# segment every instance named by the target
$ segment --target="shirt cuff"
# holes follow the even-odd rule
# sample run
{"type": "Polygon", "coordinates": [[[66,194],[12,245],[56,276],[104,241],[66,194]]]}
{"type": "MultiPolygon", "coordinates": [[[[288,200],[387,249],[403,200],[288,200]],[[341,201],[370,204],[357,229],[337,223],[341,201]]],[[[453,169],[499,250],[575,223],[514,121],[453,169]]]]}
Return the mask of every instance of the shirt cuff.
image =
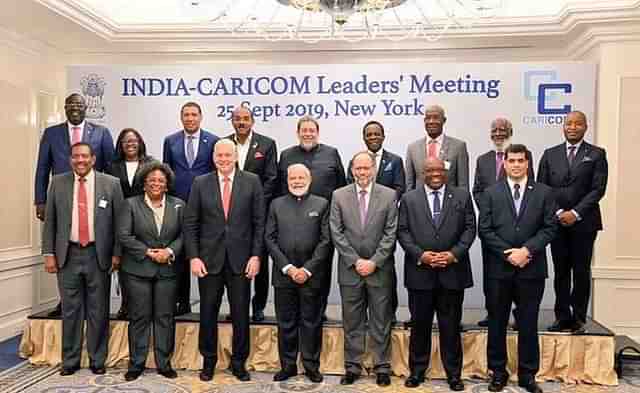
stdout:
{"type": "Polygon", "coordinates": [[[284,266],[281,271],[282,271],[283,274],[286,275],[288,271],[292,266],[293,268],[293,265],[292,264],[288,264],[284,266]]]}
{"type": "Polygon", "coordinates": [[[166,247],[166,249],[169,253],[170,254],[169,263],[170,264],[175,261],[175,254],[173,250],[169,247],[166,247]]]}
{"type": "Polygon", "coordinates": [[[41,255],[45,257],[50,256],[55,256],[55,254],[53,253],[45,253],[41,255]]]}
{"type": "Polygon", "coordinates": [[[575,209],[572,209],[571,211],[574,215],[576,217],[577,221],[581,221],[582,219],[581,217],[575,209]]]}
{"type": "Polygon", "coordinates": [[[556,216],[560,216],[560,214],[565,210],[561,209],[558,209],[555,213],[556,216]]]}
{"type": "Polygon", "coordinates": [[[303,267],[304,268],[302,268],[305,273],[306,273],[309,278],[313,275],[312,274],[310,271],[303,267]]]}

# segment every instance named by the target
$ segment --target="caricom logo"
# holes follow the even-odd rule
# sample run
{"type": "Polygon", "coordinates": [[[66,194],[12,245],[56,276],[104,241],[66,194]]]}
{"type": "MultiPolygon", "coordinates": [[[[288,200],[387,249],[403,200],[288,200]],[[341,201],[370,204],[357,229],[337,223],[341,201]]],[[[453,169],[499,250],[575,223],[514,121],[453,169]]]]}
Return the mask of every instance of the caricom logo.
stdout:
{"type": "Polygon", "coordinates": [[[554,125],[563,123],[565,115],[572,111],[571,104],[559,103],[562,99],[571,94],[573,90],[572,84],[565,82],[558,82],[558,76],[556,71],[552,70],[525,71],[523,80],[524,86],[524,95],[525,99],[536,103],[537,116],[523,116],[523,123],[533,125],[554,125]]]}

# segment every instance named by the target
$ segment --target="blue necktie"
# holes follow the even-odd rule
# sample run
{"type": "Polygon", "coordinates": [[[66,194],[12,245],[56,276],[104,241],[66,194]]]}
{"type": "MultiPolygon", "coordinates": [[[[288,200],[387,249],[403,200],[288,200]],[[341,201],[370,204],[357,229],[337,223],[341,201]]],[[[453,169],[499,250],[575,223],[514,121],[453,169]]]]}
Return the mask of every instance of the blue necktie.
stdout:
{"type": "Polygon", "coordinates": [[[193,166],[195,160],[194,143],[194,136],[190,135],[186,138],[188,138],[187,148],[186,155],[188,165],[191,167],[193,166]]]}
{"type": "Polygon", "coordinates": [[[439,191],[434,191],[432,192],[433,196],[433,220],[435,225],[438,226],[439,224],[440,215],[441,211],[441,203],[439,195],[439,191]]]}

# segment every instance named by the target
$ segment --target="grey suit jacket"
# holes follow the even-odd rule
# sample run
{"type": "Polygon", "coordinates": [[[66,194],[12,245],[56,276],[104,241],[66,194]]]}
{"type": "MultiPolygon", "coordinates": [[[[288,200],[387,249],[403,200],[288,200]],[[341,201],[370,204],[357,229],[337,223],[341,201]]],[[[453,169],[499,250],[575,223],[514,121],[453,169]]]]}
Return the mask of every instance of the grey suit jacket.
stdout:
{"type": "MultiPolygon", "coordinates": [[[[440,150],[440,158],[444,160],[445,164],[448,168],[448,185],[469,190],[469,160],[467,148],[465,142],[456,138],[444,135],[442,146],[440,150]]],[[[411,143],[408,147],[406,157],[406,169],[407,191],[409,191],[423,185],[422,174],[422,170],[426,156],[426,148],[427,138],[426,136],[411,143]]]]}
{"type": "MultiPolygon", "coordinates": [[[[44,226],[43,231],[42,254],[55,254],[59,268],[63,267],[66,261],[71,229],[73,196],[74,172],[68,172],[53,177],[48,193],[44,226]]],[[[120,247],[115,238],[116,219],[118,213],[122,208],[124,201],[119,180],[114,177],[95,171],[94,214],[94,225],[95,245],[99,267],[103,270],[108,270],[111,266],[111,256],[121,256],[120,247]]]]}
{"type": "Polygon", "coordinates": [[[356,192],[356,186],[352,184],[334,191],[331,203],[330,220],[330,226],[333,242],[339,254],[338,279],[340,285],[349,286],[356,286],[365,283],[370,286],[391,286],[393,281],[393,253],[395,246],[398,214],[397,210],[396,193],[393,189],[377,184],[373,184],[367,211],[366,225],[363,230],[360,221],[359,204],[356,192]],[[355,270],[355,264],[358,258],[371,259],[376,265],[376,271],[363,279],[355,270]]]}
{"type": "MultiPolygon", "coordinates": [[[[118,226],[118,238],[122,247],[123,256],[121,268],[124,272],[143,277],[153,277],[157,276],[168,277],[176,276],[175,263],[169,264],[159,264],[153,261],[145,253],[150,248],[171,248],[175,255],[180,255],[183,246],[182,229],[183,212],[186,204],[179,198],[167,195],[161,231],[158,233],[152,210],[146,203],[144,194],[127,199],[120,215],[118,226]]],[[[182,259],[174,262],[183,263],[182,259]]]]}

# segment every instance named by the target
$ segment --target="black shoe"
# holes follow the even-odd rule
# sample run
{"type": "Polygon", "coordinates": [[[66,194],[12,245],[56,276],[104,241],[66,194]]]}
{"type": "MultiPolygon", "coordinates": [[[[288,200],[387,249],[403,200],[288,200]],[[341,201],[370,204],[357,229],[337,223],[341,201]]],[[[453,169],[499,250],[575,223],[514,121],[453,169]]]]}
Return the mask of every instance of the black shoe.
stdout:
{"type": "Polygon", "coordinates": [[[585,324],[579,321],[576,321],[571,328],[571,333],[574,334],[583,334],[586,332],[585,328],[585,324]]]}
{"type": "Polygon", "coordinates": [[[142,370],[130,370],[126,372],[124,377],[125,379],[125,381],[131,381],[135,380],[141,376],[143,372],[142,370]]]}
{"type": "Polygon", "coordinates": [[[356,374],[351,372],[348,372],[341,378],[340,383],[342,385],[350,385],[354,383],[360,376],[356,374]]]}
{"type": "Polygon", "coordinates": [[[264,311],[262,310],[254,310],[253,314],[252,319],[254,322],[263,322],[265,319],[264,311]]]}
{"type": "Polygon", "coordinates": [[[313,383],[321,383],[323,380],[323,376],[319,371],[315,370],[316,371],[306,370],[305,373],[306,377],[313,383]]]}
{"type": "Polygon", "coordinates": [[[62,314],[61,303],[59,302],[54,308],[47,313],[47,316],[50,317],[60,317],[62,314]]]}
{"type": "Polygon", "coordinates": [[[243,367],[239,368],[234,368],[232,369],[232,373],[238,380],[243,382],[250,381],[251,378],[249,372],[243,367]]]}
{"type": "Polygon", "coordinates": [[[457,378],[451,378],[448,382],[451,391],[464,391],[465,387],[461,379],[459,377],[457,378]]]}
{"type": "Polygon", "coordinates": [[[287,370],[283,369],[282,369],[274,375],[273,380],[275,382],[279,382],[284,381],[292,377],[297,376],[297,371],[292,369],[287,370]]]}
{"type": "Polygon", "coordinates": [[[488,387],[488,390],[492,392],[500,392],[504,389],[507,384],[508,380],[508,375],[502,376],[497,376],[494,374],[491,378],[491,380],[488,387]]]}
{"type": "Polygon", "coordinates": [[[189,303],[179,303],[177,307],[176,308],[175,316],[185,315],[186,314],[191,313],[191,307],[189,303]]]}
{"type": "Polygon", "coordinates": [[[571,331],[575,323],[574,321],[564,320],[555,320],[552,325],[550,325],[547,329],[548,331],[553,332],[558,332],[571,331]]]}
{"type": "Polygon", "coordinates": [[[65,368],[63,367],[60,371],[59,375],[60,374],[62,376],[68,376],[72,375],[77,371],[78,371],[80,367],[75,366],[77,367],[65,368]]]}
{"type": "Polygon", "coordinates": [[[405,381],[405,387],[410,388],[415,388],[419,386],[420,384],[424,382],[424,375],[410,375],[405,381]]]}
{"type": "Polygon", "coordinates": [[[513,324],[510,327],[512,330],[517,331],[519,330],[519,326],[517,320],[514,320],[513,324]]]}
{"type": "Polygon", "coordinates": [[[212,368],[203,368],[199,374],[199,379],[204,382],[212,381],[214,373],[214,369],[212,368]]]}
{"type": "Polygon", "coordinates": [[[324,323],[328,321],[328,318],[326,314],[327,313],[323,314],[321,318],[321,322],[324,323]]]}
{"type": "Polygon", "coordinates": [[[173,368],[169,367],[168,368],[160,370],[159,368],[158,373],[158,374],[163,376],[166,378],[170,379],[174,379],[178,377],[178,375],[176,371],[173,368]]]}
{"type": "Polygon", "coordinates": [[[106,370],[104,366],[100,367],[96,367],[92,366],[90,368],[93,374],[98,375],[104,375],[106,372],[106,370]]]}
{"type": "Polygon", "coordinates": [[[488,327],[489,325],[489,320],[488,316],[483,319],[477,322],[477,325],[481,327],[488,327]]]}
{"type": "Polygon", "coordinates": [[[528,381],[518,382],[518,385],[526,390],[531,393],[543,393],[543,391],[536,382],[535,379],[529,379],[528,381]]]}
{"type": "Polygon", "coordinates": [[[128,312],[126,308],[125,307],[121,307],[118,311],[116,315],[116,318],[120,320],[127,320],[128,318],[128,312]]]}
{"type": "Polygon", "coordinates": [[[389,374],[385,373],[378,373],[376,377],[376,384],[379,386],[384,387],[388,386],[392,383],[391,382],[389,374]]]}
{"type": "Polygon", "coordinates": [[[232,317],[230,313],[226,315],[224,319],[226,321],[232,321],[232,317]]]}

